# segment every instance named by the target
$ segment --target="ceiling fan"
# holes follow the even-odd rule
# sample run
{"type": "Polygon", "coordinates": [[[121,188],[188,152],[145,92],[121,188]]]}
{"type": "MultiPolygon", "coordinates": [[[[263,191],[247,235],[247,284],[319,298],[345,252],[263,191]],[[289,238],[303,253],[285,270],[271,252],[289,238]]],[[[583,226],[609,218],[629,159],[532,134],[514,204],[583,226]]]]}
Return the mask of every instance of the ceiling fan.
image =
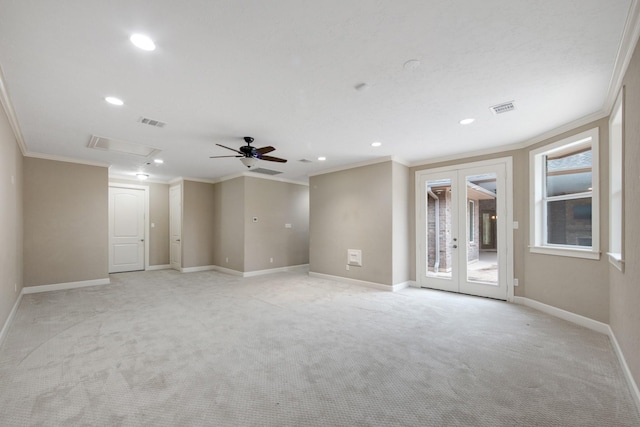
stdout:
{"type": "Polygon", "coordinates": [[[240,158],[242,163],[249,168],[253,167],[257,162],[257,160],[262,160],[275,162],[286,163],[286,159],[265,155],[265,154],[273,151],[276,149],[271,146],[256,148],[250,145],[254,141],[253,137],[246,136],[243,138],[247,145],[239,147],[239,150],[219,144],[216,145],[238,153],[238,155],[216,156],[212,156],[209,158],[218,158],[233,157],[240,158]]]}

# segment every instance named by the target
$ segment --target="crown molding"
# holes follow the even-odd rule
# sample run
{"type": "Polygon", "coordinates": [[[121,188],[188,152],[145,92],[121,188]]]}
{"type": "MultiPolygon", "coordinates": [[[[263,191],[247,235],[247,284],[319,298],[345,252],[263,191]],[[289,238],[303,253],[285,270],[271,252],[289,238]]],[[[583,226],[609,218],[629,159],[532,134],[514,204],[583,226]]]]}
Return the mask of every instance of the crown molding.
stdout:
{"type": "Polygon", "coordinates": [[[10,125],[23,156],[27,155],[28,151],[16,114],[9,96],[8,89],[5,82],[5,78],[1,66],[0,67],[0,102],[7,116],[10,125]]]}
{"type": "Polygon", "coordinates": [[[112,166],[108,163],[95,161],[85,160],[43,153],[28,152],[24,154],[25,157],[56,161],[78,164],[91,166],[104,167],[109,168],[112,166]]]}
{"type": "Polygon", "coordinates": [[[603,105],[603,111],[609,114],[614,104],[622,84],[623,79],[635,50],[636,45],[640,37],[640,0],[632,0],[619,47],[616,57],[614,68],[608,89],[607,96],[603,105]]]}
{"type": "Polygon", "coordinates": [[[378,158],[371,160],[354,163],[336,167],[327,169],[320,171],[311,173],[308,175],[309,177],[332,173],[371,165],[388,162],[395,162],[403,165],[409,167],[412,165],[394,156],[383,156],[385,157],[378,158]]]}

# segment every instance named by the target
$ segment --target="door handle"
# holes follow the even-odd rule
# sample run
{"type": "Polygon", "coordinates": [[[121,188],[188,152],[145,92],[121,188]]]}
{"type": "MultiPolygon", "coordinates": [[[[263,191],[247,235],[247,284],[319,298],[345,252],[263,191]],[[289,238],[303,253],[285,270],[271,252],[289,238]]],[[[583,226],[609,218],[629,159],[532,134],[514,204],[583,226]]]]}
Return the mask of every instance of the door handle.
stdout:
{"type": "Polygon", "coordinates": [[[180,242],[180,239],[177,239],[176,242],[180,242]]]}
{"type": "Polygon", "coordinates": [[[140,239],[140,242],[144,242],[144,239],[140,239]]]}
{"type": "Polygon", "coordinates": [[[458,247],[458,246],[454,244],[453,247],[454,249],[458,247]]]}

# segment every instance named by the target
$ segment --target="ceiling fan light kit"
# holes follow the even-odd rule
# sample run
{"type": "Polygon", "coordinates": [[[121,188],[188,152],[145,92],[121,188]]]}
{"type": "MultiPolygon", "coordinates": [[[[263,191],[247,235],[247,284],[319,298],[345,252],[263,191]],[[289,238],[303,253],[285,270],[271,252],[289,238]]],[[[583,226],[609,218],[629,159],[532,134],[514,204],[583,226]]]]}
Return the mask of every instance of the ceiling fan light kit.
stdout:
{"type": "Polygon", "coordinates": [[[220,144],[215,144],[224,148],[238,153],[237,155],[219,156],[211,156],[211,158],[220,158],[231,157],[240,158],[241,162],[248,168],[255,166],[258,160],[262,160],[283,163],[287,163],[286,159],[265,155],[265,154],[276,150],[271,146],[267,146],[259,148],[252,147],[250,144],[254,141],[254,138],[247,136],[243,138],[247,145],[242,146],[238,149],[231,148],[220,144]]]}

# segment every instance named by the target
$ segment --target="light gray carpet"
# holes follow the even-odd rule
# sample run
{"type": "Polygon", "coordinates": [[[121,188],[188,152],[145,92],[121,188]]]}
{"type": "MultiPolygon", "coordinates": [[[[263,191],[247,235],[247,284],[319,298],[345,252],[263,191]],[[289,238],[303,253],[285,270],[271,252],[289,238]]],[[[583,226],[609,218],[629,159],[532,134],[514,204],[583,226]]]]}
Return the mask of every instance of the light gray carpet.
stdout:
{"type": "Polygon", "coordinates": [[[13,325],[0,352],[0,426],[82,425],[123,426],[614,426],[640,426],[640,419],[607,337],[522,306],[485,299],[417,289],[388,293],[290,273],[242,279],[214,272],[182,274],[170,270],[112,275],[112,285],[24,296],[13,325]]]}

